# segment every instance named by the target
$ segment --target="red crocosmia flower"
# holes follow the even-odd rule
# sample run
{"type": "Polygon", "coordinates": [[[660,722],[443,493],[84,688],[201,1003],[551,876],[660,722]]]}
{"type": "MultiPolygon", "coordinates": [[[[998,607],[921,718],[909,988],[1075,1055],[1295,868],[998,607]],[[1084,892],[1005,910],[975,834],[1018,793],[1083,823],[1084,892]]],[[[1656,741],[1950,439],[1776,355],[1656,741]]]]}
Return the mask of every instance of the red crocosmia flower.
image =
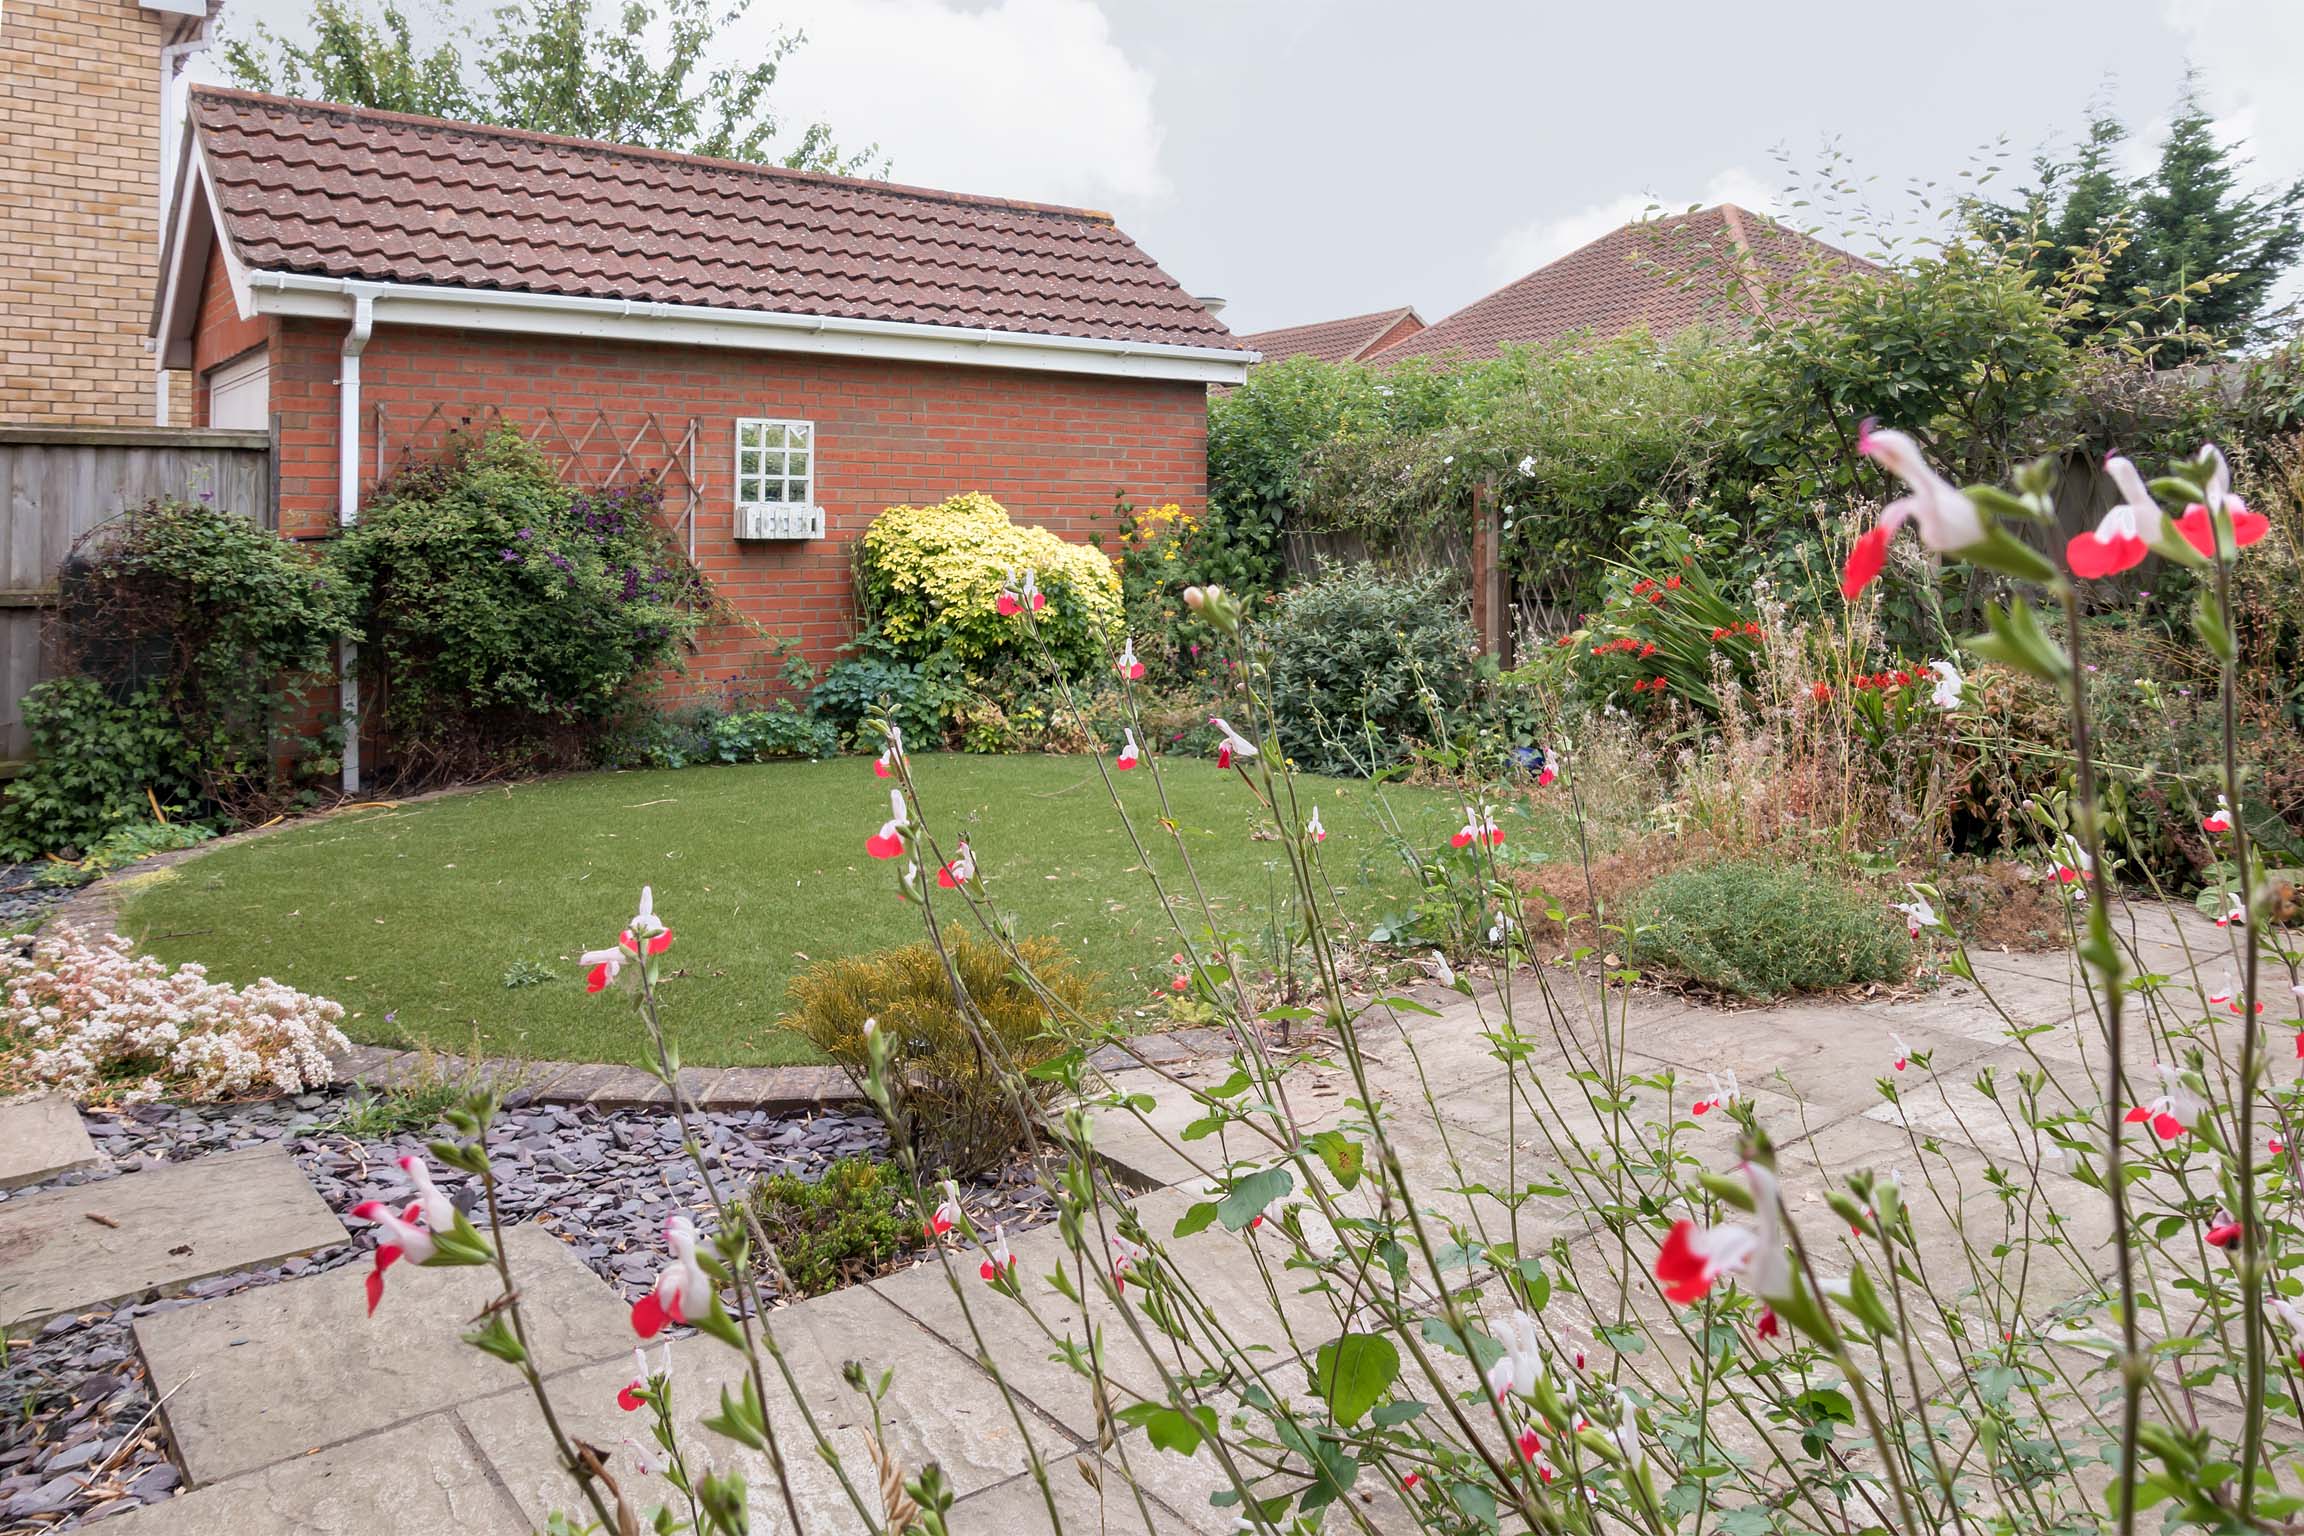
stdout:
{"type": "Polygon", "coordinates": [[[1907,670],[1899,669],[1895,675],[1896,684],[1901,687],[1910,687],[1913,681],[1913,675],[1907,670]]]}
{"type": "Polygon", "coordinates": [[[2216,542],[2212,512],[2221,510],[2230,517],[2234,547],[2243,549],[2263,539],[2269,531],[2269,519],[2248,509],[2242,500],[2230,493],[2229,467],[2219,449],[2211,443],[2202,447],[2202,456],[2213,464],[2205,504],[2192,503],[2177,522],[2178,531],[2192,547],[2210,559],[2216,558],[2216,542]]]}
{"type": "Polygon", "coordinates": [[[2240,1248],[2244,1235],[2244,1228],[2229,1212],[2220,1208],[2205,1234],[2205,1240],[2211,1246],[2228,1251],[2240,1248]]]}
{"type": "Polygon", "coordinates": [[[1744,633],[1751,637],[1760,637],[1763,633],[1762,627],[1759,623],[1752,621],[1747,621],[1744,627],[1744,633]]]}
{"type": "Polygon", "coordinates": [[[1661,692],[1669,690],[1669,683],[1667,678],[1663,676],[1656,676],[1651,683],[1651,690],[1661,692]]]}
{"type": "Polygon", "coordinates": [[[1676,590],[1682,586],[1682,580],[1679,575],[1675,574],[1667,578],[1664,585],[1667,589],[1676,590]]]}
{"type": "Polygon", "coordinates": [[[1828,682],[1819,681],[1813,685],[1811,691],[1812,697],[1818,701],[1829,701],[1832,697],[1832,689],[1828,682]]]}
{"type": "Polygon", "coordinates": [[[1756,1337],[1760,1339],[1772,1339],[1781,1336],[1781,1322],[1772,1308],[1764,1307],[1755,1329],[1756,1337]]]}
{"type": "Polygon", "coordinates": [[[1654,642],[1647,642],[1640,649],[1639,656],[1643,659],[1656,654],[1657,648],[1654,642]]]}
{"type": "Polygon", "coordinates": [[[1884,568],[1889,541],[1907,521],[1916,522],[1923,545],[1932,552],[1947,553],[1970,547],[1986,538],[1981,515],[1971,499],[1927,464],[1916,442],[1902,431],[1879,429],[1868,419],[1860,429],[1858,453],[1875,460],[1906,484],[1910,494],[1884,507],[1876,524],[1856,541],[1845,567],[1842,586],[1844,597],[1851,602],[1884,568]]]}

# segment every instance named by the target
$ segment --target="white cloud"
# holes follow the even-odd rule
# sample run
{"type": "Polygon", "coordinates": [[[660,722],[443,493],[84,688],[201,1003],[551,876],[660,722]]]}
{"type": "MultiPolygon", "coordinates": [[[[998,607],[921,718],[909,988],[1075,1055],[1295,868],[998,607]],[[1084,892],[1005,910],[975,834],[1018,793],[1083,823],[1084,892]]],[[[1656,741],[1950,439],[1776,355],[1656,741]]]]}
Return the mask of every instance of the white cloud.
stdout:
{"type": "Polygon", "coordinates": [[[1664,198],[1636,191],[1560,216],[1533,220],[1505,232],[1490,250],[1489,267],[1499,283],[1514,280],[1622,226],[1651,215],[1680,213],[1692,206],[1732,202],[1755,212],[1773,212],[1778,195],[1753,173],[1739,165],[1717,172],[1695,196],[1664,198]]]}
{"type": "Polygon", "coordinates": [[[1160,162],[1162,132],[1153,107],[1153,78],[1124,54],[1094,0],[1003,0],[966,11],[949,0],[802,0],[747,17],[746,26],[789,25],[803,29],[808,41],[787,61],[772,95],[789,129],[819,118],[830,123],[844,149],[876,141],[899,182],[1019,199],[1093,204],[1159,198],[1170,190],[1160,162]]]}
{"type": "Polygon", "coordinates": [[[2304,99],[2295,88],[2295,65],[2304,55],[2304,8],[2289,0],[2168,0],[2164,13],[2170,27],[2183,39],[2185,58],[2200,70],[2204,97],[2225,142],[2244,141],[2243,151],[2254,160],[2254,179],[2285,181],[2304,173],[2304,99]]]}

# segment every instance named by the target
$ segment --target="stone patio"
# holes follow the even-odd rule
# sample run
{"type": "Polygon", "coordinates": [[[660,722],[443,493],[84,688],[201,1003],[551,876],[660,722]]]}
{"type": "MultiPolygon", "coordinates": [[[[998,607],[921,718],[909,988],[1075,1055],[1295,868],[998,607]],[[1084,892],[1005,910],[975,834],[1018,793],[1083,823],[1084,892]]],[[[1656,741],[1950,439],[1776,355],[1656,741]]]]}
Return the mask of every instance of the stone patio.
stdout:
{"type": "MultiPolygon", "coordinates": [[[[489,1271],[394,1269],[376,1317],[364,1316],[361,1264],[141,1317],[134,1328],[188,1492],[105,1526],[126,1536],[192,1533],[522,1531],[575,1501],[533,1406],[510,1369],[454,1341],[493,1289],[489,1271]]],[[[2047,1165],[2026,1219],[2064,1223],[2070,1272],[2040,1277],[2042,1300],[2071,1294],[2100,1270],[2105,1231],[2097,1203],[1966,1084],[1978,1068],[2101,1056],[2086,998],[2072,987],[2070,956],[1980,956],[1979,973],[2023,1024],[2053,1027],[2019,1046],[1976,989],[1956,982],[1931,995],[1724,1012],[1653,993],[1610,1002],[1636,1071],[1679,1070],[1678,1113],[1712,1074],[1733,1070],[1776,1134],[1794,1208],[1819,1200],[1824,1179],[1863,1167],[1913,1166],[1916,1137],[1964,1173],[2017,1159],[2047,1165]],[[1931,1065],[1895,1075],[1895,1035],[1931,1065]],[[1894,1082],[1903,1102],[1884,1104],[1879,1081],[1894,1082]]],[[[933,1263],[775,1311],[769,1319],[821,1428],[872,1501],[864,1442],[870,1410],[841,1377],[845,1361],[896,1371],[885,1410],[893,1450],[908,1468],[934,1459],[961,1495],[955,1529],[1009,1532],[1046,1524],[1029,1457],[1039,1453],[1061,1509],[1116,1532],[1146,1529],[1114,1458],[1135,1467],[1154,1529],[1225,1533],[1233,1517],[1205,1500],[1220,1484],[1205,1452],[1188,1463],[1154,1452],[1133,1432],[1101,1452],[1088,1390],[1017,1307],[971,1289],[972,1322],[933,1263]],[[976,1365],[980,1329],[1014,1400],[976,1365]],[[1077,1468],[1102,1465],[1101,1492],[1077,1468]]],[[[35,1319],[89,1300],[168,1288],[228,1266],[345,1240],[279,1154],[228,1153],[153,1173],[0,1202],[0,1315],[35,1319]],[[75,1238],[69,1263],[53,1257],[58,1233],[75,1238]]],[[[1601,1130],[1530,985],[1515,991],[1542,1093],[1507,1089],[1477,1030],[1500,1023],[1497,1006],[1425,988],[1437,1015],[1368,1026],[1364,1045],[1379,1089],[1396,1107],[1395,1142],[1425,1202],[1440,1219],[1523,1240],[1580,1230],[1588,1218],[1568,1200],[1534,1200],[1513,1212],[1492,1192],[1556,1172],[1601,1130]]],[[[645,1429],[613,1401],[632,1374],[624,1302],[550,1233],[530,1223],[507,1238],[539,1354],[570,1432],[612,1452],[645,1429]]],[[[1304,1378],[1287,1363],[1342,1331],[1336,1305],[1278,1266],[1278,1247],[1213,1227],[1169,1245],[1169,1258],[1258,1352],[1257,1368],[1294,1391],[1304,1378]]],[[[1131,1115],[1098,1111],[1096,1138],[1114,1168],[1138,1187],[1146,1228],[1165,1241],[1208,1172],[1258,1145],[1236,1129],[1167,1149],[1131,1115]]],[[[765,1458],[696,1428],[741,1364],[722,1346],[694,1336],[672,1344],[675,1400],[692,1448],[751,1479],[756,1530],[787,1529],[765,1458]]],[[[771,1408],[808,1532],[861,1529],[847,1498],[774,1381],[771,1408]]],[[[1220,1081],[1229,1065],[1193,1055],[1112,1073],[1116,1087],[1154,1099],[1149,1118],[1172,1134],[1199,1114],[1175,1084],[1220,1081]]],[[[1080,1313],[1045,1288],[1062,1244],[1052,1226],[1012,1239],[1021,1276],[1054,1326],[1084,1343],[1080,1313]]],[[[1347,1121],[1353,1086],[1339,1067],[1313,1063],[1296,1069],[1287,1085],[1296,1114],[1313,1125],[1347,1121]]],[[[1120,1398],[1156,1390],[1152,1363],[1100,1301],[1090,1306],[1120,1398]]],[[[2156,914],[2142,944],[2156,956],[2230,941],[2204,919],[2156,914]]],[[[1922,1212],[1923,1234],[2011,1218],[1981,1194],[1974,1210],[1922,1212]]],[[[1717,1121],[1697,1123],[1698,1155],[1731,1155],[1717,1121]]],[[[973,1255],[958,1258],[963,1286],[978,1287],[973,1255]]]]}

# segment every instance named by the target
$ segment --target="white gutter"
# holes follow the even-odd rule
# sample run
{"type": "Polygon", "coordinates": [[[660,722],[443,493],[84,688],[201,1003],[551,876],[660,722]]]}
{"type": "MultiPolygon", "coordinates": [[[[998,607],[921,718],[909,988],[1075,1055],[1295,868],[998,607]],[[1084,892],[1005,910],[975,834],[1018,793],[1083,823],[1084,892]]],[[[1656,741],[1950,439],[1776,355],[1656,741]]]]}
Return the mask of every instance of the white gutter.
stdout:
{"type": "MultiPolygon", "coordinates": [[[[357,522],[361,441],[361,355],[374,329],[374,296],[363,288],[347,288],[344,292],[351,306],[351,324],[341,348],[338,490],[340,526],[348,528],[357,522]]],[[[339,644],[340,710],[344,740],[341,761],[341,788],[346,795],[358,794],[361,786],[359,692],[356,668],[357,647],[346,639],[339,644]]]]}
{"type": "Polygon", "coordinates": [[[1212,383],[1240,383],[1261,354],[1233,349],[1023,333],[984,329],[507,291],[363,281],[272,271],[249,273],[256,313],[344,320],[353,310],[355,293],[368,296],[380,323],[865,357],[894,360],[1212,383]]]}

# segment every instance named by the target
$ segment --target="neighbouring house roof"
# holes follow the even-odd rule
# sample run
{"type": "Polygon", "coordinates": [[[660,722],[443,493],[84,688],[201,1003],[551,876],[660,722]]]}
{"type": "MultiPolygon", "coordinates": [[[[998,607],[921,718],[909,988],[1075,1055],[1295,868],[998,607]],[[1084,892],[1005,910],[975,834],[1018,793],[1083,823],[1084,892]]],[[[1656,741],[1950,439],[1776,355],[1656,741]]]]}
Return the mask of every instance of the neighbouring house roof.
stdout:
{"type": "MultiPolygon", "coordinates": [[[[762,314],[1113,344],[1105,349],[1178,347],[1250,357],[1223,325],[1104,214],[214,88],[190,93],[191,156],[185,175],[206,184],[211,222],[237,273],[290,275],[310,291],[312,279],[683,308],[683,313],[762,314]]],[[[169,252],[177,269],[191,251],[169,252]]]]}
{"type": "Polygon", "coordinates": [[[1270,362],[1305,354],[1331,363],[1364,359],[1406,322],[1421,330],[1424,323],[1412,307],[1405,306],[1380,312],[1248,334],[1240,338],[1242,343],[1260,353],[1263,361],[1270,362]]]}
{"type": "Polygon", "coordinates": [[[1548,343],[1581,334],[1604,338],[1642,327],[1660,339],[1700,325],[1746,328],[1782,288],[1820,272],[1864,273],[1876,270],[1870,262],[1734,205],[1723,205],[1623,226],[1377,353],[1374,361],[1391,362],[1413,357],[1476,360],[1495,357],[1503,343],[1548,343]]]}

